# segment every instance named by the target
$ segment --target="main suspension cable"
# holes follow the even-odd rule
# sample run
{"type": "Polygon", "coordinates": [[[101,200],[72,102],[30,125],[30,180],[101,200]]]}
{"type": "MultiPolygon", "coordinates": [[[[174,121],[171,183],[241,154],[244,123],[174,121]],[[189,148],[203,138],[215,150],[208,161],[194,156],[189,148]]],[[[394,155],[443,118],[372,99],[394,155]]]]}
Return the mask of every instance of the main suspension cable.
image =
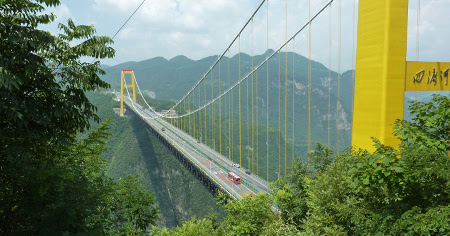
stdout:
{"type": "MultiPolygon", "coordinates": [[[[299,30],[284,43],[276,50],[256,67],[244,77],[243,77],[226,91],[222,92],[223,93],[212,100],[208,102],[201,107],[191,112],[192,113],[199,112],[197,111],[201,110],[210,105],[221,97],[225,95],[236,87],[242,82],[251,76],[251,74],[258,70],[263,66],[276,54],[283,48],[308,26],[309,22],[311,22],[329,6],[334,0],[330,0],[325,6],[312,17],[310,21],[306,22],[299,30]]],[[[166,118],[177,118],[180,116],[170,116],[166,118]]],[[[181,116],[186,116],[190,114],[185,114],[181,116]]]]}
{"type": "Polygon", "coordinates": [[[238,38],[249,23],[260,9],[266,0],[262,0],[258,7],[257,8],[238,33],[229,45],[224,51],[217,59],[209,69],[203,76],[191,89],[187,94],[170,109],[163,114],[163,115],[167,114],[181,103],[192,91],[200,85],[200,84],[212,70],[223,57],[226,53],[231,48],[234,43],[238,38]]]}

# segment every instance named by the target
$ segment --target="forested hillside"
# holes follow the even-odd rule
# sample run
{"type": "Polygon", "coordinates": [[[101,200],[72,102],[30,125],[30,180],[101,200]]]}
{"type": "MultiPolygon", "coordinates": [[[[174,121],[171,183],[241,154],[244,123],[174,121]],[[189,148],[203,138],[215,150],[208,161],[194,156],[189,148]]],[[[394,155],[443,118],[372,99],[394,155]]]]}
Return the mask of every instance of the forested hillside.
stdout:
{"type": "Polygon", "coordinates": [[[108,160],[107,174],[114,179],[119,179],[129,175],[138,175],[140,181],[145,187],[149,191],[154,193],[161,212],[159,219],[159,226],[171,227],[179,225],[194,216],[198,218],[203,218],[215,212],[223,216],[223,211],[217,209],[218,207],[212,194],[208,192],[176,158],[149,130],[141,119],[128,111],[123,118],[113,112],[113,108],[119,107],[119,102],[113,100],[113,95],[105,90],[104,92],[89,93],[89,98],[93,104],[98,107],[98,113],[101,119],[111,118],[111,125],[109,131],[112,134],[106,145],[106,151],[101,155],[108,160]]]}
{"type": "MultiPolygon", "coordinates": [[[[266,124],[266,112],[269,108],[269,126],[274,130],[282,130],[282,138],[292,142],[293,137],[291,131],[287,132],[286,138],[284,133],[285,99],[287,100],[288,116],[287,129],[292,130],[292,89],[295,87],[295,147],[297,155],[306,158],[307,144],[308,102],[308,59],[300,55],[287,52],[287,64],[285,60],[286,53],[283,52],[269,60],[269,105],[266,104],[266,71],[265,67],[254,74],[255,96],[254,112],[255,120],[262,124],[266,124]],[[286,76],[288,89],[286,99],[284,89],[286,76]],[[281,113],[282,121],[280,127],[278,123],[279,119],[281,113]],[[293,71],[295,75],[295,86],[292,79],[293,71]],[[281,106],[279,109],[279,99],[281,99],[281,106]],[[287,76],[285,72],[285,66],[287,66],[287,76]],[[257,77],[259,82],[256,88],[257,77]]],[[[118,89],[120,85],[120,69],[133,69],[141,90],[157,99],[169,99],[177,102],[193,87],[215,61],[218,56],[211,56],[196,61],[183,56],[178,56],[169,60],[160,57],[138,62],[128,62],[113,66],[104,66],[106,73],[102,78],[111,84],[112,88],[118,89]]],[[[318,62],[312,61],[311,88],[311,138],[313,142],[328,143],[328,84],[329,72],[331,77],[330,120],[330,145],[335,149],[337,141],[336,127],[337,123],[337,102],[338,74],[318,62]]],[[[340,150],[350,146],[352,95],[352,71],[347,71],[340,76],[341,99],[340,116],[340,150]]],[[[224,68],[228,68],[228,58],[224,57],[221,62],[222,69],[220,73],[222,79],[221,92],[228,88],[228,76],[230,76],[230,83],[234,84],[239,78],[239,54],[229,58],[230,66],[230,73],[224,68]]],[[[251,56],[241,53],[240,58],[241,78],[251,71],[251,56]]],[[[247,113],[251,113],[244,105],[241,115],[244,126],[251,121],[251,116],[247,117],[247,113]]],[[[238,93],[235,88],[232,95],[235,104],[231,108],[236,115],[239,111],[237,105],[238,93]]],[[[265,60],[266,54],[253,56],[255,66],[265,60]]],[[[243,82],[241,98],[245,100],[247,96],[247,82],[243,82]]],[[[214,94],[218,94],[219,88],[218,83],[213,83],[214,94]]],[[[213,73],[216,82],[219,77],[217,65],[213,73]]],[[[209,77],[205,82],[207,89],[211,88],[211,82],[209,77]]],[[[218,115],[218,103],[214,107],[218,115]]],[[[226,102],[222,99],[222,108],[226,102]]]]}

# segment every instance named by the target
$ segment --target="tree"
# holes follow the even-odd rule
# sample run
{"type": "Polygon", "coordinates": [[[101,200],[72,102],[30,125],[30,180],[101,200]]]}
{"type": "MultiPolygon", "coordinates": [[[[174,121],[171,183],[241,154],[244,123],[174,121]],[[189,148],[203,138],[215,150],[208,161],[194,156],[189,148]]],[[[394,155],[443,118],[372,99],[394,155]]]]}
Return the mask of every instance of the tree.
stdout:
{"type": "Polygon", "coordinates": [[[395,123],[396,125],[394,129],[396,135],[402,142],[402,148],[413,148],[417,150],[425,150],[434,149],[446,153],[450,150],[450,125],[449,121],[450,117],[450,110],[447,109],[450,107],[450,101],[448,97],[440,95],[434,94],[431,101],[427,103],[413,101],[410,106],[412,121],[404,120],[397,120],[395,123]]]}
{"type": "Polygon", "coordinates": [[[96,109],[85,96],[85,91],[91,91],[101,88],[107,88],[109,85],[101,80],[98,75],[104,73],[99,66],[99,61],[92,63],[81,62],[82,57],[107,58],[114,57],[114,50],[107,45],[112,43],[111,38],[94,36],[95,30],[93,26],[75,26],[72,20],[68,20],[68,25],[58,25],[64,32],[56,37],[47,32],[36,29],[41,24],[47,24],[55,18],[52,14],[37,15],[44,9],[43,5],[50,6],[59,5],[59,0],[41,0],[37,1],[19,0],[17,1],[2,1],[0,8],[2,12],[0,19],[1,24],[0,33],[2,40],[0,49],[1,61],[0,84],[1,104],[3,108],[1,112],[1,142],[4,147],[2,155],[10,153],[14,155],[33,155],[40,152],[49,152],[48,147],[56,147],[58,142],[69,142],[75,132],[82,132],[89,128],[91,118],[99,122],[95,113],[96,109]],[[73,40],[85,40],[74,46],[70,46],[73,40]],[[24,146],[33,148],[22,149],[24,146]]]}
{"type": "Polygon", "coordinates": [[[200,236],[205,236],[218,235],[215,230],[214,224],[212,220],[207,218],[200,220],[194,217],[188,221],[184,222],[181,227],[175,227],[171,229],[154,229],[154,233],[155,235],[170,236],[189,236],[193,235],[200,236]]]}
{"type": "Polygon", "coordinates": [[[272,221],[276,219],[275,213],[272,210],[272,201],[268,195],[260,193],[254,196],[250,195],[245,197],[239,201],[235,200],[230,200],[224,206],[227,216],[225,220],[222,223],[217,231],[219,235],[257,235],[262,233],[265,225],[269,225],[272,221]]]}
{"type": "MultiPolygon", "coordinates": [[[[67,186],[65,181],[74,180],[81,176],[74,176],[71,169],[75,160],[64,156],[74,143],[76,133],[85,131],[89,126],[90,119],[99,120],[95,113],[96,109],[85,96],[85,91],[109,87],[106,83],[100,80],[98,74],[103,72],[99,67],[99,62],[89,63],[81,62],[81,57],[90,56],[101,58],[114,56],[114,50],[107,45],[113,42],[107,37],[94,36],[95,30],[92,26],[75,26],[70,19],[67,25],[58,25],[64,32],[56,36],[36,28],[41,24],[46,24],[54,20],[54,14],[40,14],[46,6],[59,6],[59,0],[37,0],[0,1],[0,37],[2,41],[0,48],[0,107],[0,147],[0,166],[1,170],[0,181],[2,187],[0,191],[0,208],[1,222],[0,233],[12,233],[13,231],[40,232],[45,216],[54,214],[51,209],[62,203],[54,202],[56,193],[67,186]],[[72,40],[86,40],[77,45],[71,46],[72,40]]],[[[78,224],[74,221],[72,226],[66,221],[64,228],[69,231],[78,224]]]]}
{"type": "Polygon", "coordinates": [[[111,206],[114,213],[110,222],[114,222],[114,226],[111,230],[111,234],[130,235],[140,235],[146,233],[148,233],[149,225],[154,225],[158,217],[159,209],[156,205],[156,199],[153,193],[147,192],[139,181],[137,176],[128,176],[118,181],[115,190],[110,199],[109,204],[111,206]]]}
{"type": "Polygon", "coordinates": [[[450,231],[450,216],[449,212],[450,198],[450,160],[448,156],[449,150],[450,126],[449,121],[450,101],[448,97],[434,95],[431,103],[413,102],[411,108],[412,120],[397,120],[394,132],[402,142],[398,150],[386,145],[373,138],[375,150],[372,154],[366,150],[347,150],[342,154],[331,158],[332,151],[324,148],[320,145],[310,155],[315,172],[309,176],[303,163],[295,163],[287,178],[277,181],[272,191],[275,200],[280,207],[284,224],[294,225],[305,235],[398,235],[402,234],[419,235],[448,235],[450,231]]]}
{"type": "Polygon", "coordinates": [[[306,217],[308,210],[309,210],[307,204],[306,200],[307,196],[306,187],[307,179],[308,175],[306,165],[300,160],[298,159],[294,161],[293,168],[289,171],[287,176],[279,180],[274,183],[271,189],[272,194],[274,197],[274,201],[281,212],[281,216],[284,222],[299,228],[300,229],[302,224],[306,217]]]}
{"type": "Polygon", "coordinates": [[[325,147],[325,145],[318,143],[316,143],[315,148],[315,150],[309,153],[308,154],[310,158],[312,165],[316,171],[325,171],[328,166],[333,162],[333,150],[325,147]]]}
{"type": "Polygon", "coordinates": [[[450,165],[448,140],[450,133],[449,124],[447,120],[450,108],[450,99],[443,96],[434,95],[432,101],[427,103],[416,102],[410,107],[413,117],[412,121],[402,120],[397,120],[394,132],[402,142],[399,151],[374,139],[375,153],[370,153],[365,150],[355,150],[336,157],[333,163],[308,184],[308,205],[311,209],[309,217],[305,225],[306,231],[322,234],[327,234],[327,230],[332,230],[333,234],[355,234],[359,235],[388,234],[421,234],[446,235],[450,233],[448,207],[450,203],[450,165]]]}
{"type": "MultiPolygon", "coordinates": [[[[110,87],[98,77],[105,72],[100,69],[100,63],[97,59],[113,57],[115,52],[110,46],[113,42],[109,37],[95,36],[94,26],[81,25],[77,26],[70,18],[66,25],[60,23],[59,28],[62,32],[56,36],[38,29],[39,25],[53,22],[55,15],[42,13],[45,8],[60,5],[60,0],[16,0],[0,2],[0,96],[0,176],[0,235],[19,234],[55,234],[89,232],[96,234],[105,233],[108,228],[108,219],[117,212],[108,204],[112,194],[123,188],[120,184],[116,185],[110,178],[106,177],[104,169],[105,160],[99,157],[109,136],[106,123],[101,125],[84,140],[77,140],[77,134],[86,131],[90,126],[91,121],[100,121],[96,113],[96,109],[86,97],[86,92],[110,87]],[[87,58],[95,59],[93,63],[83,62],[87,58]]],[[[128,212],[136,232],[142,230],[145,224],[154,223],[154,210],[151,195],[145,195],[150,198],[134,206],[124,205],[116,205],[120,210],[128,212]],[[131,210],[141,205],[149,214],[131,210]]],[[[142,188],[133,181],[129,191],[143,193],[142,188]]],[[[125,195],[125,200],[131,195],[125,195]]]]}

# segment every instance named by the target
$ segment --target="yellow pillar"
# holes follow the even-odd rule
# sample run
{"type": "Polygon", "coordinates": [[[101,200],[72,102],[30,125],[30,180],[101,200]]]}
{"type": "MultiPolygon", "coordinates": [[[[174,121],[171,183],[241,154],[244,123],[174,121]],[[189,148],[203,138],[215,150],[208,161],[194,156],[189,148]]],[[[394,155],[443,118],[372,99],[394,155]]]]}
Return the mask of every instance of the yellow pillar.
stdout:
{"type": "Polygon", "coordinates": [[[122,70],[121,72],[121,92],[120,109],[120,116],[123,116],[124,112],[124,74],[122,70]]]}
{"type": "Polygon", "coordinates": [[[408,0],[359,0],[359,11],[356,65],[355,90],[352,135],[352,147],[374,150],[371,137],[375,137],[385,144],[398,147],[399,142],[392,134],[394,120],[403,118],[404,102],[406,58],[407,32],[408,0]]]}
{"type": "Polygon", "coordinates": [[[133,93],[133,101],[136,102],[136,94],[135,81],[135,77],[134,72],[132,69],[131,72],[129,72],[131,75],[132,79],[132,83],[131,85],[133,93]]]}
{"type": "Polygon", "coordinates": [[[127,87],[132,87],[133,97],[133,101],[136,102],[136,97],[135,80],[134,71],[132,70],[121,70],[121,92],[120,111],[120,115],[123,116],[124,112],[124,89],[127,87]],[[125,82],[124,78],[124,74],[130,74],[132,78],[132,83],[131,85],[127,85],[125,82]]]}

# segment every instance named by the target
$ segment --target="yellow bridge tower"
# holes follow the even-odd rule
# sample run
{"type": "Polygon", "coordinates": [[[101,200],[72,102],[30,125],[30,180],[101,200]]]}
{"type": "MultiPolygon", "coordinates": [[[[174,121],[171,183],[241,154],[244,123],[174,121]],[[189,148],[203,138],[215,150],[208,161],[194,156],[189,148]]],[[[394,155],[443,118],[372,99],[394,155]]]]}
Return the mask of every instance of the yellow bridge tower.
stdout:
{"type": "Polygon", "coordinates": [[[448,78],[450,63],[446,62],[430,62],[406,61],[408,12],[408,0],[359,0],[359,16],[358,23],[355,86],[352,137],[352,146],[373,151],[374,149],[371,137],[379,139],[382,143],[397,148],[400,141],[393,136],[393,124],[396,119],[402,119],[404,112],[404,91],[429,91],[450,90],[448,83],[448,78]]]}
{"type": "Polygon", "coordinates": [[[132,70],[123,70],[122,68],[121,73],[121,91],[120,110],[120,115],[123,116],[124,112],[124,89],[128,88],[126,87],[130,87],[132,88],[133,96],[133,101],[136,102],[136,97],[135,80],[134,71],[132,70]],[[125,74],[130,74],[131,76],[131,85],[127,85],[125,82],[125,77],[124,79],[125,74]]]}

